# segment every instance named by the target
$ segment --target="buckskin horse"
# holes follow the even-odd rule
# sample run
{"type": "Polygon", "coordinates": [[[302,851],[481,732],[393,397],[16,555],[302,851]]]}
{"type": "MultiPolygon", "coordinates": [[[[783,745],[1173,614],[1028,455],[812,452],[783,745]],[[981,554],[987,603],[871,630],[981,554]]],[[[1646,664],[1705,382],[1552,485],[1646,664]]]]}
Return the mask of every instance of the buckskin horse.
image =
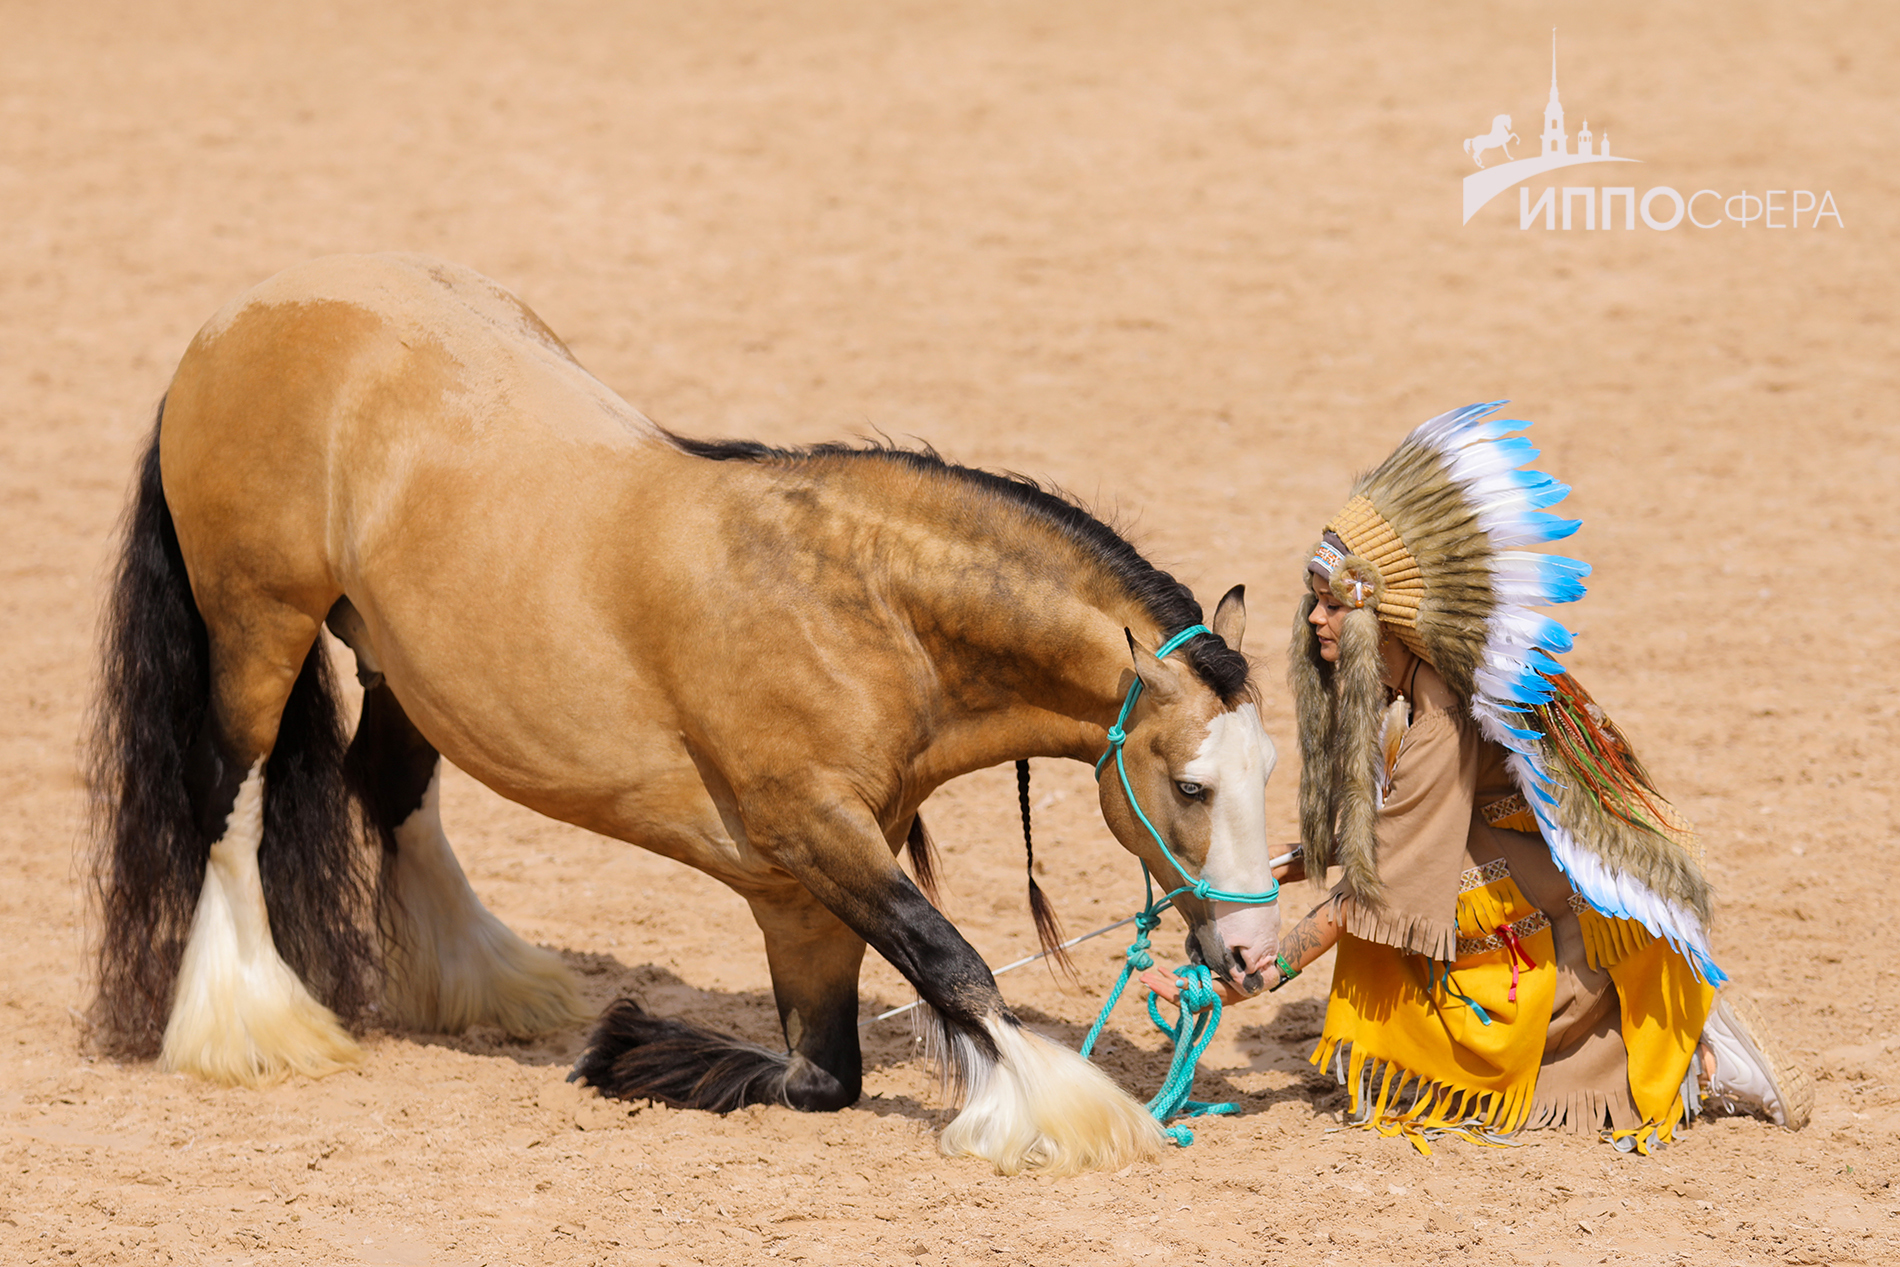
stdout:
{"type": "Polygon", "coordinates": [[[440,756],[525,807],[699,867],[745,896],[762,931],[787,1052],[772,1051],[616,1002],[592,1034],[575,1074],[610,1095],[719,1110],[759,1101],[832,1111],[859,1098],[858,972],[868,942],[918,989],[962,1107],[939,1143],[1007,1171],[1117,1168],[1155,1151],[1161,1135],[1142,1107],[1076,1054],[1021,1028],[982,960],[897,863],[904,842],[921,861],[919,805],[951,777],[1032,755],[1095,761],[1132,686],[1139,701],[1117,733],[1128,777],[1100,781],[1104,820],[1129,851],[1172,876],[1163,840],[1202,884],[1178,897],[1193,957],[1251,993],[1276,954],[1278,909],[1219,900],[1270,888],[1263,790],[1275,756],[1251,701],[1239,586],[1220,603],[1209,632],[1192,594],[1075,504],[1027,480],[954,466],[929,450],[824,445],[794,450],[681,438],[653,424],[583,369],[549,328],[507,291],[471,271],[417,256],[322,259],[278,274],[218,312],[184,352],[141,460],[112,591],[92,748],[100,934],[95,1029],[105,1049],[229,1084],[331,1072],[360,1059],[352,1033],[374,1003],[399,1024],[439,1033],[482,1021],[522,1034],[580,1023],[578,994],[562,960],[512,934],[476,899],[450,849],[437,813],[440,756]],[[325,623],[353,652],[366,693],[351,739],[319,635],[325,623]]]}

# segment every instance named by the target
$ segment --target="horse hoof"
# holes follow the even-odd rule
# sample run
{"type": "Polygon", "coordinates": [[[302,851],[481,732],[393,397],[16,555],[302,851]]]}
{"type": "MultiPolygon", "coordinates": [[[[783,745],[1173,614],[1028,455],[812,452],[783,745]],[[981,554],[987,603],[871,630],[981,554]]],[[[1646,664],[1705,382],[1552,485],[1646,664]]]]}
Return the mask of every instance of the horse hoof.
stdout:
{"type": "Polygon", "coordinates": [[[1032,1172],[1057,1176],[1121,1168],[1157,1156],[1165,1139],[1159,1125],[1143,1106],[1121,1090],[1106,1074],[1080,1056],[1011,1022],[993,1018],[984,1023],[1002,1058],[994,1064],[979,1059],[963,1070],[968,1088],[964,1110],[945,1129],[939,1143],[944,1155],[974,1155],[990,1162],[1000,1175],[1032,1172]]]}
{"type": "MultiPolygon", "coordinates": [[[[407,948],[415,942],[392,941],[387,950],[389,969],[384,1001],[392,1018],[405,1027],[429,1033],[460,1033],[477,1024],[493,1024],[514,1037],[527,1037],[577,1026],[586,1020],[574,975],[559,955],[525,941],[483,910],[484,919],[463,930],[452,955],[432,945],[433,954],[414,954],[407,948]]],[[[423,931],[411,928],[411,936],[420,941],[423,931]]]]}
{"type": "Polygon", "coordinates": [[[317,1079],[359,1065],[363,1058],[362,1049],[341,1026],[334,1014],[313,999],[286,967],[265,992],[242,995],[232,989],[217,989],[219,982],[180,997],[164,1034],[159,1060],[161,1070],[190,1074],[218,1084],[257,1087],[277,1083],[293,1073],[317,1079]]]}
{"type": "Polygon", "coordinates": [[[861,1086],[847,1085],[831,1073],[801,1055],[793,1055],[787,1068],[783,1086],[783,1100],[789,1107],[806,1112],[834,1112],[853,1105],[860,1098],[861,1086]]]}

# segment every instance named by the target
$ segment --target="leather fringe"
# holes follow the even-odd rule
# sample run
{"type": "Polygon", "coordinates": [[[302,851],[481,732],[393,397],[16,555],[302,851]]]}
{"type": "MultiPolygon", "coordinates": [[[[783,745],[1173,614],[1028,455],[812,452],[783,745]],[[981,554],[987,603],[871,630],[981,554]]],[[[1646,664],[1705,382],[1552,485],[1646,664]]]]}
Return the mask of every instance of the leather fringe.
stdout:
{"type": "Polygon", "coordinates": [[[1421,915],[1409,915],[1367,908],[1356,899],[1347,910],[1345,931],[1363,940],[1422,955],[1438,963],[1452,963],[1460,957],[1457,952],[1458,924],[1421,915]]]}
{"type": "Polygon", "coordinates": [[[1349,1124],[1376,1130],[1387,1136],[1404,1134],[1425,1152],[1430,1152],[1419,1140],[1450,1132],[1484,1144],[1503,1144],[1527,1123],[1534,1094],[1535,1079],[1499,1091],[1481,1091],[1426,1079],[1390,1061],[1371,1056],[1344,1040],[1323,1041],[1312,1057],[1313,1065],[1329,1069],[1350,1094],[1349,1124]]]}
{"type": "Polygon", "coordinates": [[[1595,1135],[1606,1129],[1609,1121],[1609,1098],[1599,1091],[1583,1090],[1559,1096],[1533,1096],[1531,1108],[1524,1124],[1524,1129],[1549,1129],[1577,1135],[1595,1135]]]}
{"type": "Polygon", "coordinates": [[[1607,970],[1645,949],[1655,940],[1655,936],[1635,920],[1605,916],[1586,904],[1577,914],[1588,964],[1597,970],[1607,970]]]}

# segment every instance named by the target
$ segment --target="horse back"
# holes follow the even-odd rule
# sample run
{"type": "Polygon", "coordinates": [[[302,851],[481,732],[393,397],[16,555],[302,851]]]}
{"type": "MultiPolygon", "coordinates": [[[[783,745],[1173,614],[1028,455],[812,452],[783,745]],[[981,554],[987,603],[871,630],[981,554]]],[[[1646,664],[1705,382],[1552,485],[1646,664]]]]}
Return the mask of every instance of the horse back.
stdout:
{"type": "Polygon", "coordinates": [[[645,488],[680,484],[692,464],[647,420],[579,366],[559,339],[518,300],[479,274],[420,256],[358,256],[317,260],[277,275],[218,312],[190,344],[168,393],[161,436],[162,479],[198,604],[213,634],[255,626],[259,608],[279,603],[317,621],[346,595],[370,629],[383,671],[429,739],[459,763],[488,769],[491,784],[587,783],[583,770],[651,756],[578,750],[575,734],[625,731],[625,711],[663,709],[617,603],[620,577],[637,575],[664,535],[627,523],[627,504],[645,488]]]}
{"type": "Polygon", "coordinates": [[[486,784],[538,810],[615,835],[663,810],[644,802],[654,787],[699,782],[709,759],[735,787],[808,771],[814,749],[872,762],[852,782],[886,783],[895,767],[867,751],[913,742],[896,719],[915,710],[916,653],[865,561],[865,535],[879,533],[880,505],[905,491],[867,487],[879,463],[794,474],[768,463],[709,461],[689,454],[578,365],[560,341],[520,301],[478,274],[423,257],[373,256],[324,259],[281,273],[219,312],[187,349],[168,395],[161,438],[162,479],[199,606],[214,634],[255,628],[261,605],[285,604],[315,623],[345,596],[364,623],[379,669],[430,743],[486,784]]]}

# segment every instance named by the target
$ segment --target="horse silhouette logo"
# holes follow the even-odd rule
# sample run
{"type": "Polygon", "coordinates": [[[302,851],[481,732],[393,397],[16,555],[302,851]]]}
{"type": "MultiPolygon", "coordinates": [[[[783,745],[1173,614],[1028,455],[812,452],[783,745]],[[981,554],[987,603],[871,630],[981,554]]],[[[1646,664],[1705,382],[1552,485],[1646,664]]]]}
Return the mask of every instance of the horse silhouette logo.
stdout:
{"type": "Polygon", "coordinates": [[[1552,31],[1551,76],[1548,100],[1543,113],[1543,132],[1535,138],[1541,142],[1541,153],[1513,159],[1507,143],[1521,139],[1511,130],[1511,117],[1503,113],[1494,117],[1489,133],[1464,140],[1463,149],[1480,169],[1464,176],[1463,214],[1466,224],[1490,199],[1533,176],[1580,164],[1633,162],[1638,160],[1611,154],[1607,132],[1594,137],[1586,120],[1574,139],[1568,132],[1557,83],[1556,32],[1552,31]],[[1505,161],[1486,167],[1484,153],[1493,149],[1503,150],[1505,161]]]}
{"type": "Polygon", "coordinates": [[[1484,168],[1483,154],[1490,149],[1502,149],[1508,162],[1512,159],[1508,146],[1508,142],[1520,140],[1513,130],[1510,115],[1501,114],[1494,117],[1490,132],[1464,140],[1464,149],[1468,156],[1472,157],[1479,168],[1484,168]]]}

